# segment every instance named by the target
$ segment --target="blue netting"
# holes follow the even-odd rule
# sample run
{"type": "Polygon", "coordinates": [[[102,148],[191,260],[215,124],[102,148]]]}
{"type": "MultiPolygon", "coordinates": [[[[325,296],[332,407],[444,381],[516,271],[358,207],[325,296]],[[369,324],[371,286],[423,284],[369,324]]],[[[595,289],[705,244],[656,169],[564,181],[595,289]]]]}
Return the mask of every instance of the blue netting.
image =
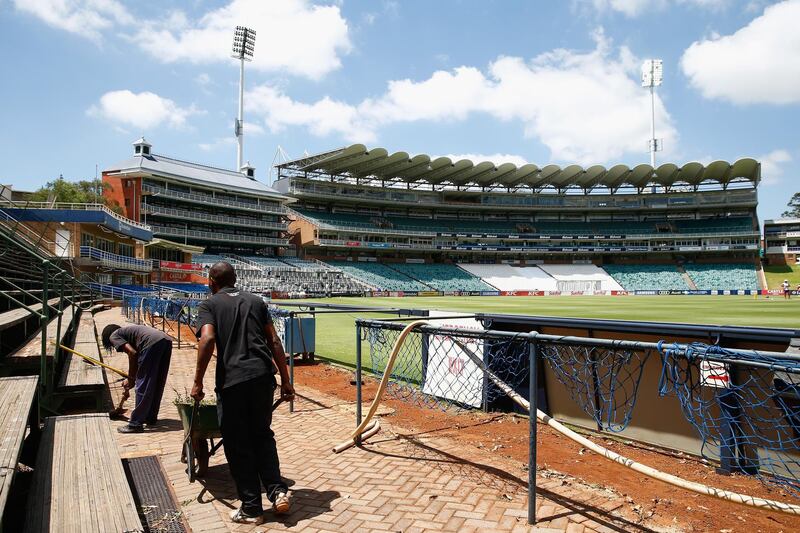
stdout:
{"type": "Polygon", "coordinates": [[[678,398],[684,415],[698,432],[702,441],[702,456],[719,462],[722,471],[754,475],[768,483],[778,485],[796,496],[800,496],[800,366],[800,360],[785,356],[766,356],[762,353],[728,350],[718,346],[696,343],[685,346],[661,346],[663,369],[659,390],[662,395],[673,394],[678,398]]]}
{"type": "Polygon", "coordinates": [[[629,425],[637,399],[644,366],[650,354],[650,350],[632,348],[620,346],[616,347],[581,345],[575,344],[542,342],[538,344],[540,354],[547,362],[556,378],[569,392],[570,396],[586,414],[594,419],[599,428],[613,432],[621,432],[629,425]]]}

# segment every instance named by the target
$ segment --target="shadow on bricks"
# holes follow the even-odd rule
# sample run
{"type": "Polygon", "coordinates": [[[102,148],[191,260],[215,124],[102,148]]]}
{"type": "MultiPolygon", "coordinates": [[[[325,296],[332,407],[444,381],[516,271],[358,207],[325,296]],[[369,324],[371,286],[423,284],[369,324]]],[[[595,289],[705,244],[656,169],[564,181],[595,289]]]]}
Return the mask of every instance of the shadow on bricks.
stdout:
{"type": "MultiPolygon", "coordinates": [[[[405,435],[397,434],[396,439],[405,442],[407,456],[400,455],[377,449],[367,444],[360,448],[365,451],[386,457],[403,458],[411,458],[428,464],[434,468],[448,473],[460,479],[466,479],[483,486],[489,486],[504,494],[527,495],[527,477],[524,479],[502,469],[470,460],[437,447],[435,442],[425,442],[414,435],[405,435]]],[[[540,486],[537,490],[537,494],[565,508],[562,512],[551,516],[541,515],[537,517],[540,523],[553,521],[563,517],[574,518],[579,515],[611,530],[620,532],[635,531],[645,533],[650,533],[655,531],[642,525],[612,514],[600,506],[568,497],[540,486]]]]}

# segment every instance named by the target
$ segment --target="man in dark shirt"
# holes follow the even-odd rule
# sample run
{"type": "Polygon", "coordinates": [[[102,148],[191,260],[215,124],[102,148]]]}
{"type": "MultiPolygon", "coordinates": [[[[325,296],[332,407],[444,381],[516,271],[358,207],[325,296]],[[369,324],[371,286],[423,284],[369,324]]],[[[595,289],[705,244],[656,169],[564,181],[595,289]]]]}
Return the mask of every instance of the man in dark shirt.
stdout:
{"type": "Polygon", "coordinates": [[[128,356],[128,379],[124,385],[126,390],[136,387],[136,405],[130,416],[128,425],[117,428],[120,433],[141,433],[144,429],[142,425],[155,426],[168,374],[172,349],[172,341],[168,335],[154,328],[141,325],[132,325],[121,327],[116,324],[110,324],[102,330],[101,338],[103,345],[107,350],[113,348],[119,352],[125,352],[128,356]]]}
{"type": "Polygon", "coordinates": [[[229,263],[221,262],[213,265],[209,272],[209,286],[213,295],[199,306],[197,319],[198,361],[191,396],[198,401],[203,398],[203,378],[215,347],[217,351],[216,380],[217,407],[226,456],[242,504],[241,508],[231,513],[231,519],[236,523],[259,524],[263,522],[261,491],[262,484],[277,514],[288,513],[290,506],[286,484],[282,481],[274,434],[270,428],[272,416],[272,403],[275,387],[274,366],[280,371],[282,399],[292,399],[294,391],[290,383],[285,354],[269,315],[268,308],[260,297],[235,288],[236,278],[235,271],[229,263]]]}

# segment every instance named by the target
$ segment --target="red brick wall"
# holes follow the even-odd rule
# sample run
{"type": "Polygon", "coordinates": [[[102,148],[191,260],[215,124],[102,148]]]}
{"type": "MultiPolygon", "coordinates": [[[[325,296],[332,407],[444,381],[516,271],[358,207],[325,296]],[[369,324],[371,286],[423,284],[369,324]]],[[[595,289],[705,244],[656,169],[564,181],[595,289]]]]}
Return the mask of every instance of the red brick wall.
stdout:
{"type": "Polygon", "coordinates": [[[121,206],[126,217],[136,221],[140,221],[141,186],[142,178],[123,178],[116,176],[110,176],[103,172],[102,179],[104,183],[108,183],[111,187],[104,192],[104,196],[112,203],[116,203],[121,206]],[[125,186],[126,182],[133,182],[129,188],[125,186]]]}

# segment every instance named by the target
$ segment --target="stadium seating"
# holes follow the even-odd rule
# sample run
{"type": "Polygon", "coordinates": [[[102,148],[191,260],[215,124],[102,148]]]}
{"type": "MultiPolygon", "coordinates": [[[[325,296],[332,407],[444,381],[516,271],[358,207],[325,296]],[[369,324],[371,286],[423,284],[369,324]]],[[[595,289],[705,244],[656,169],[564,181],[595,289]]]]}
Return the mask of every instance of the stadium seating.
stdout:
{"type": "Polygon", "coordinates": [[[544,264],[539,267],[545,272],[557,280],[558,288],[561,292],[582,291],[616,291],[623,290],[618,282],[602,269],[593,264],[544,264]]]}
{"type": "Polygon", "coordinates": [[[378,290],[389,291],[427,291],[432,289],[430,287],[403,274],[383,264],[375,262],[361,262],[329,261],[328,264],[357,279],[359,279],[378,290]]]}
{"type": "Polygon", "coordinates": [[[169,282],[162,282],[157,285],[159,285],[171,289],[182,292],[187,293],[206,293],[210,290],[206,284],[193,283],[169,282]]]}
{"type": "Polygon", "coordinates": [[[532,222],[528,221],[466,220],[436,219],[371,215],[367,214],[333,213],[308,210],[297,210],[305,217],[327,225],[370,229],[387,228],[406,231],[429,232],[493,233],[508,234],[530,233],[548,235],[641,235],[665,233],[741,233],[753,230],[753,222],[751,217],[738,217],[700,220],[646,221],[551,221],[547,220],[532,222]]]}
{"type": "Polygon", "coordinates": [[[647,290],[690,290],[689,286],[674,264],[622,264],[612,265],[603,265],[603,269],[615,279],[626,291],[647,290]]]}
{"type": "Polygon", "coordinates": [[[557,291],[559,286],[557,280],[536,266],[520,267],[504,264],[459,264],[462,268],[502,291],[557,291]]]}
{"type": "Polygon", "coordinates": [[[699,290],[758,289],[757,275],[753,264],[745,263],[696,263],[684,265],[685,270],[699,290]]]}
{"type": "Polygon", "coordinates": [[[449,264],[435,264],[401,263],[392,265],[393,268],[415,279],[420,280],[434,289],[442,291],[491,291],[496,290],[480,279],[455,265],[449,264]]]}
{"type": "Polygon", "coordinates": [[[197,264],[201,264],[210,266],[217,262],[226,260],[225,258],[219,255],[213,254],[200,254],[192,256],[192,263],[197,264]]]}

